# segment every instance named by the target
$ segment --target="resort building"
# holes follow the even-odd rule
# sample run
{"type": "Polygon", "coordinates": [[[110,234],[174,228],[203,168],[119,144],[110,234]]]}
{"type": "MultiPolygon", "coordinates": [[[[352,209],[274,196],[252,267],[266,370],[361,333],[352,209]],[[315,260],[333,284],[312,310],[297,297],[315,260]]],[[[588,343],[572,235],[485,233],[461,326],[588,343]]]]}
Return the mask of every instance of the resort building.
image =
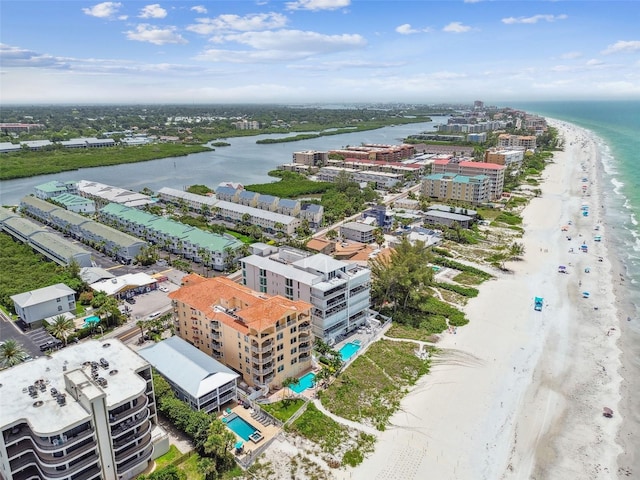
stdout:
{"type": "Polygon", "coordinates": [[[126,480],[135,478],[149,466],[153,459],[167,452],[169,447],[168,436],[157,424],[156,406],[150,365],[116,338],[105,341],[90,340],[64,348],[50,355],[0,371],[2,390],[0,397],[0,477],[7,480],[40,479],[81,480],[126,480]]]}
{"type": "Polygon", "coordinates": [[[462,175],[472,177],[470,176],[484,175],[489,178],[490,187],[489,200],[497,200],[501,198],[504,185],[505,166],[490,163],[466,161],[455,158],[436,159],[432,164],[432,174],[450,173],[462,175]]]}
{"type": "Polygon", "coordinates": [[[321,167],[326,165],[328,161],[329,157],[329,151],[307,150],[306,151],[293,152],[292,159],[294,164],[302,164],[308,166],[312,166],[321,167]]]}
{"type": "Polygon", "coordinates": [[[176,331],[180,337],[241,375],[247,385],[260,388],[280,388],[285,379],[298,376],[312,367],[311,356],[312,344],[310,311],[313,306],[301,300],[295,301],[279,296],[272,296],[257,292],[223,277],[206,279],[194,274],[183,278],[183,287],[168,295],[173,301],[176,318],[176,331]]]}
{"type": "Polygon", "coordinates": [[[158,192],[158,196],[162,201],[171,203],[178,206],[185,204],[191,211],[200,212],[198,213],[206,212],[210,213],[217,202],[216,196],[214,195],[208,196],[195,194],[167,187],[163,187],[158,192]]]}
{"type": "Polygon", "coordinates": [[[35,129],[41,129],[46,126],[42,124],[18,123],[8,123],[2,122],[0,125],[0,131],[5,132],[29,132],[35,129]]]}
{"type": "Polygon", "coordinates": [[[50,203],[28,195],[21,200],[20,208],[26,214],[37,219],[41,222],[59,230],[114,257],[118,260],[127,263],[131,263],[135,257],[144,248],[148,246],[146,242],[103,224],[96,222],[76,213],[68,211],[50,203]]]}
{"type": "Polygon", "coordinates": [[[79,194],[87,198],[93,199],[99,207],[111,202],[132,207],[140,207],[156,202],[150,196],[129,190],[96,182],[81,179],[78,183],[78,190],[79,194]]]}
{"type": "Polygon", "coordinates": [[[217,217],[223,220],[234,223],[241,222],[246,222],[252,225],[256,225],[271,233],[281,232],[287,235],[293,235],[295,231],[301,224],[300,219],[294,217],[243,205],[226,201],[219,201],[216,205],[216,213],[217,217]]]}
{"type": "Polygon", "coordinates": [[[22,148],[20,144],[16,144],[9,142],[0,142],[0,153],[6,153],[17,152],[21,150],[21,148],[22,148]]]}
{"type": "Polygon", "coordinates": [[[366,322],[369,317],[371,273],[369,269],[356,264],[340,261],[323,254],[312,254],[291,248],[283,247],[277,250],[262,244],[254,244],[254,254],[241,259],[243,284],[255,291],[272,295],[281,295],[292,300],[302,300],[313,305],[311,316],[314,336],[328,341],[353,330],[366,322]]]}
{"type": "Polygon", "coordinates": [[[76,308],[75,297],[75,291],[64,284],[60,283],[50,286],[14,295],[10,297],[14,304],[14,310],[21,320],[30,325],[49,317],[69,312],[75,312],[76,308]]]}
{"type": "Polygon", "coordinates": [[[82,213],[90,215],[95,214],[95,205],[92,200],[76,195],[68,193],[64,193],[53,197],[50,199],[56,204],[61,205],[67,210],[77,213],[82,213]]]}
{"type": "Polygon", "coordinates": [[[422,173],[424,169],[424,165],[419,163],[397,162],[390,162],[370,160],[365,160],[348,158],[344,160],[336,159],[332,159],[328,161],[328,166],[349,168],[361,171],[378,172],[382,172],[405,175],[410,175],[414,176],[422,173]]]}
{"type": "Polygon", "coordinates": [[[34,187],[35,195],[38,198],[45,200],[64,194],[78,194],[77,182],[73,181],[69,181],[63,182],[54,180],[34,187]]]}
{"type": "Polygon", "coordinates": [[[527,136],[506,134],[507,133],[498,135],[498,147],[519,147],[526,150],[536,150],[536,136],[534,135],[527,136]]]}
{"type": "MultiPolygon", "coordinates": [[[[344,240],[345,239],[367,244],[375,241],[374,231],[375,231],[377,227],[366,223],[356,222],[349,222],[340,226],[340,233],[344,240]]],[[[385,228],[382,225],[381,228],[385,228]]]]}
{"type": "Polygon", "coordinates": [[[165,378],[178,398],[190,405],[192,409],[204,411],[208,413],[219,412],[225,404],[237,401],[237,381],[240,376],[235,372],[178,336],[174,336],[137,351],[143,358],[165,378]]]}
{"type": "Polygon", "coordinates": [[[513,166],[517,167],[521,165],[524,159],[524,151],[520,149],[516,150],[490,148],[485,153],[484,162],[507,166],[505,167],[513,166]]]}
{"type": "Polygon", "coordinates": [[[81,267],[88,267],[92,265],[92,260],[91,253],[78,245],[47,231],[35,223],[7,209],[0,207],[0,229],[10,235],[15,239],[27,244],[37,252],[42,254],[47,258],[61,265],[68,265],[74,262],[81,267]]]}
{"type": "Polygon", "coordinates": [[[321,168],[317,174],[318,181],[333,182],[341,176],[346,174],[352,181],[359,183],[374,183],[376,189],[389,189],[401,182],[403,178],[403,174],[398,174],[385,172],[363,171],[351,168],[346,168],[330,166],[321,168]]]}
{"type": "MultiPolygon", "coordinates": [[[[363,212],[363,218],[374,218],[377,226],[385,231],[389,231],[393,225],[393,219],[392,210],[388,209],[386,205],[376,205],[371,208],[363,212]]],[[[364,243],[370,243],[368,242],[361,242],[364,243]]]]}
{"type": "Polygon", "coordinates": [[[422,179],[422,195],[429,198],[448,201],[459,201],[474,204],[486,203],[490,198],[490,185],[489,178],[485,175],[478,175],[471,177],[449,173],[430,174],[422,179]]]}
{"type": "Polygon", "coordinates": [[[240,241],[231,236],[215,234],[164,217],[151,214],[144,211],[118,204],[110,203],[99,210],[99,216],[102,221],[114,225],[123,230],[145,239],[163,248],[214,269],[220,271],[235,261],[238,252],[243,245],[240,241]]]}

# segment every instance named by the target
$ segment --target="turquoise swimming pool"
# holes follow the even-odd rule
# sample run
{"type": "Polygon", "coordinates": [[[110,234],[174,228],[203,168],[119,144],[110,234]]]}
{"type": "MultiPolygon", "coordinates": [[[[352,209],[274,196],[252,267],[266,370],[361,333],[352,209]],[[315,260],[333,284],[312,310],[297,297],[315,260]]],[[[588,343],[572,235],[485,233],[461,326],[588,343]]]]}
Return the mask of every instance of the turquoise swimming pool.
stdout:
{"type": "Polygon", "coordinates": [[[315,374],[310,372],[303,376],[299,378],[297,383],[290,385],[290,389],[297,393],[301,393],[305,390],[314,386],[315,374]]]}
{"type": "Polygon", "coordinates": [[[355,342],[350,342],[341,347],[339,351],[342,361],[345,362],[349,360],[361,347],[359,341],[353,341],[355,342]]]}
{"type": "Polygon", "coordinates": [[[233,413],[226,417],[222,420],[226,423],[227,427],[235,433],[246,441],[249,441],[256,432],[260,431],[237,414],[233,413]]]}

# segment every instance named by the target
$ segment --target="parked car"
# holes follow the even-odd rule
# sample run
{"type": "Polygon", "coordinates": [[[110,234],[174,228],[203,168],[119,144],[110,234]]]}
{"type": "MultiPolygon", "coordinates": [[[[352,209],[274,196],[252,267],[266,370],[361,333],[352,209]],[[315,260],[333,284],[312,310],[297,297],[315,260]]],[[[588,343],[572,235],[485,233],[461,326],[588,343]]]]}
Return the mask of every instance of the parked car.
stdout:
{"type": "Polygon", "coordinates": [[[169,292],[169,291],[168,287],[164,286],[160,286],[159,289],[161,291],[166,293],[169,292]]]}
{"type": "Polygon", "coordinates": [[[126,298],[125,301],[130,304],[135,304],[136,302],[136,300],[132,297],[128,298],[126,298]]]}

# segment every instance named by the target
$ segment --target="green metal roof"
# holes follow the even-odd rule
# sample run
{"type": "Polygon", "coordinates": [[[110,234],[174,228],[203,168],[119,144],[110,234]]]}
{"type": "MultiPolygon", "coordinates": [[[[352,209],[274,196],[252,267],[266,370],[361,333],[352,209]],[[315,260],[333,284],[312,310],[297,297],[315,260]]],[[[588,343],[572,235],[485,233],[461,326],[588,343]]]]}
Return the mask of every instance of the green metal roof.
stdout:
{"type": "Polygon", "coordinates": [[[84,205],[93,205],[93,201],[89,199],[76,195],[68,193],[64,193],[59,195],[51,199],[67,207],[73,206],[84,205]]]}

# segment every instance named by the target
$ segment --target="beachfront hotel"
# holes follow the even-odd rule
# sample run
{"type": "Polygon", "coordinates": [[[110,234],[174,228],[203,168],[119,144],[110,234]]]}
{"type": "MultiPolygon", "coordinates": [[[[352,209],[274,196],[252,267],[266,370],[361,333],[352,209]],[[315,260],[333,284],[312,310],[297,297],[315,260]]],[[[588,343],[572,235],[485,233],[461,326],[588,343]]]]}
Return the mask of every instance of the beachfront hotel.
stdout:
{"type": "Polygon", "coordinates": [[[50,355],[0,371],[0,429],[2,436],[0,443],[0,477],[10,480],[45,479],[74,480],[120,480],[134,478],[148,467],[152,459],[166,452],[169,446],[166,434],[158,427],[151,368],[147,362],[115,338],[103,341],[91,340],[65,348],[50,355]]]}
{"type": "Polygon", "coordinates": [[[513,135],[504,133],[498,136],[498,147],[516,147],[521,148],[527,150],[536,150],[536,135],[529,135],[525,136],[521,135],[513,135]]]}
{"type": "Polygon", "coordinates": [[[247,385],[265,389],[279,388],[284,380],[291,377],[298,377],[312,367],[311,354],[314,339],[311,333],[311,304],[300,300],[290,300],[278,295],[273,296],[254,291],[223,277],[205,279],[195,273],[184,278],[182,287],[169,295],[173,302],[177,335],[202,351],[238,373],[247,385]]]}
{"type": "Polygon", "coordinates": [[[288,247],[275,248],[262,244],[252,244],[254,254],[241,259],[243,284],[256,291],[273,295],[281,295],[292,300],[302,300],[312,304],[311,318],[315,337],[328,341],[354,330],[365,323],[370,316],[370,295],[371,273],[368,268],[352,263],[343,262],[323,254],[313,254],[288,247]]]}

